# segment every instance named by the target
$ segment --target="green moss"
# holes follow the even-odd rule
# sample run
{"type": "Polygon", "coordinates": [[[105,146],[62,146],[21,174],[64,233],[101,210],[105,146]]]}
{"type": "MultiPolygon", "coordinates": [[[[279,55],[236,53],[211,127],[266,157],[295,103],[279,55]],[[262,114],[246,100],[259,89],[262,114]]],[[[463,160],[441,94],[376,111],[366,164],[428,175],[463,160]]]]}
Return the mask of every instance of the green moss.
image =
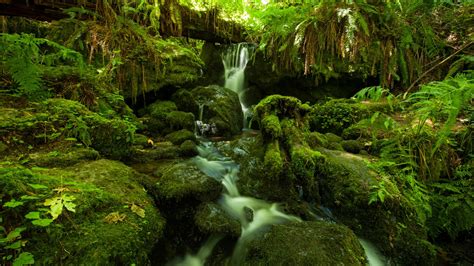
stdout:
{"type": "Polygon", "coordinates": [[[240,236],[241,232],[241,226],[239,221],[233,217],[229,217],[225,210],[222,209],[221,206],[215,203],[202,203],[197,209],[194,219],[195,223],[198,227],[200,231],[206,234],[225,234],[230,235],[236,237],[240,236]]]}
{"type": "Polygon", "coordinates": [[[222,187],[220,183],[210,177],[209,177],[199,170],[192,160],[182,162],[180,163],[173,163],[166,165],[162,165],[160,169],[157,170],[155,174],[158,178],[155,185],[156,191],[156,197],[158,198],[174,204],[179,201],[191,198],[203,201],[214,200],[219,197],[222,187]]]}
{"type": "Polygon", "coordinates": [[[33,104],[28,108],[21,110],[6,108],[1,109],[0,135],[12,142],[17,142],[17,146],[27,145],[34,146],[40,144],[51,143],[72,136],[87,146],[91,146],[105,156],[115,158],[121,158],[127,155],[131,146],[136,126],[131,122],[118,118],[109,119],[91,111],[81,104],[74,101],[63,99],[50,99],[38,104],[33,104]]]}
{"type": "Polygon", "coordinates": [[[138,182],[140,178],[136,172],[121,163],[107,160],[81,163],[70,168],[56,169],[35,168],[29,169],[18,166],[10,166],[0,165],[0,183],[2,200],[18,199],[23,195],[35,195],[39,199],[31,199],[28,204],[14,210],[7,210],[2,214],[8,223],[7,228],[21,225],[26,226],[27,230],[23,238],[28,241],[23,250],[30,252],[35,256],[35,262],[39,264],[100,265],[114,263],[125,264],[138,263],[136,264],[148,263],[148,256],[152,246],[161,237],[164,226],[164,220],[154,206],[153,202],[138,182]],[[58,195],[53,189],[62,189],[62,193],[75,197],[75,213],[64,210],[60,216],[49,226],[45,228],[35,226],[22,217],[30,211],[38,210],[44,200],[58,195]],[[123,220],[115,223],[108,223],[106,217],[115,211],[123,215],[123,220]],[[132,210],[133,204],[144,210],[145,216],[141,217],[132,210]],[[46,188],[34,188],[27,184],[37,184],[46,188]]]}
{"type": "Polygon", "coordinates": [[[150,139],[146,136],[141,134],[135,134],[133,144],[136,145],[143,146],[143,147],[148,145],[148,139],[150,139]]]}
{"type": "Polygon", "coordinates": [[[273,180],[278,180],[283,171],[283,160],[280,153],[279,145],[278,141],[275,141],[267,145],[265,154],[264,159],[264,168],[268,171],[267,173],[267,177],[273,180]]]}
{"type": "MultiPolygon", "coordinates": [[[[203,121],[208,124],[213,123],[217,126],[217,135],[229,137],[240,133],[242,128],[243,120],[243,115],[238,96],[236,93],[229,89],[215,85],[211,85],[204,87],[198,87],[192,90],[191,93],[196,103],[204,106],[203,121]]],[[[199,113],[195,113],[195,117],[199,117],[199,113]]]]}
{"type": "Polygon", "coordinates": [[[168,141],[164,142],[159,142],[155,143],[151,149],[144,149],[138,148],[132,150],[130,156],[130,161],[133,163],[146,163],[164,159],[171,159],[178,158],[180,154],[180,148],[168,141]]]}
{"type": "Polygon", "coordinates": [[[270,138],[275,139],[281,138],[282,132],[278,116],[274,115],[266,115],[261,121],[261,130],[262,128],[264,134],[270,138]]]}
{"type": "Polygon", "coordinates": [[[193,132],[190,131],[185,129],[181,129],[183,130],[176,131],[169,134],[164,137],[171,142],[176,145],[179,145],[183,143],[184,141],[189,140],[195,141],[197,139],[196,138],[193,132]]]}
{"type": "Polygon", "coordinates": [[[402,262],[402,258],[411,257],[410,263],[430,265],[433,259],[432,246],[426,240],[426,232],[417,220],[414,207],[402,194],[391,177],[369,168],[365,159],[359,156],[344,152],[327,150],[321,148],[317,149],[325,156],[326,161],[318,161],[317,172],[320,182],[320,190],[325,192],[321,194],[324,205],[328,206],[340,221],[354,230],[357,234],[374,242],[388,255],[402,262]],[[369,204],[368,201],[372,186],[383,181],[387,194],[383,203],[369,204]]]}
{"type": "Polygon", "coordinates": [[[172,96],[172,100],[176,103],[178,110],[186,112],[190,112],[194,114],[198,114],[199,110],[199,107],[195,100],[193,95],[189,90],[183,89],[179,89],[179,90],[175,92],[172,96]]]}
{"type": "Polygon", "coordinates": [[[273,114],[281,118],[281,117],[300,118],[310,111],[310,106],[306,104],[302,104],[301,101],[294,97],[277,95],[272,95],[267,97],[262,100],[256,105],[254,110],[256,115],[259,120],[263,120],[265,116],[269,114],[273,114]]]}
{"type": "Polygon", "coordinates": [[[359,142],[361,141],[353,140],[345,140],[341,142],[341,144],[344,150],[351,153],[358,154],[364,147],[363,143],[359,142]]]}
{"type": "Polygon", "coordinates": [[[310,132],[305,135],[305,138],[308,144],[311,148],[322,147],[327,147],[328,143],[328,139],[327,138],[324,134],[317,132],[310,132]]]}
{"type": "Polygon", "coordinates": [[[198,153],[197,146],[195,142],[191,140],[185,140],[180,146],[180,155],[187,157],[190,157],[198,155],[198,153]]]}
{"type": "Polygon", "coordinates": [[[340,99],[335,100],[331,100],[322,105],[315,105],[310,115],[310,123],[311,131],[316,131],[324,133],[330,132],[338,135],[342,134],[343,130],[362,119],[370,115],[369,111],[365,105],[352,100],[340,99]]]}
{"type": "Polygon", "coordinates": [[[156,101],[147,108],[150,115],[152,117],[156,119],[166,119],[167,114],[173,111],[177,111],[177,108],[175,103],[171,101],[156,101]]]}
{"type": "Polygon", "coordinates": [[[42,167],[64,167],[73,165],[78,163],[82,161],[95,160],[99,158],[99,153],[93,149],[89,148],[72,148],[67,150],[48,152],[43,152],[31,153],[27,155],[29,160],[28,164],[42,167]]]}
{"type": "Polygon", "coordinates": [[[248,251],[244,265],[366,265],[366,260],[364,251],[357,239],[354,233],[345,226],[323,222],[302,222],[280,225],[273,225],[269,232],[260,237],[250,242],[248,251]]]}
{"type": "Polygon", "coordinates": [[[194,130],[194,124],[195,118],[193,114],[191,113],[184,112],[180,111],[173,111],[169,113],[168,113],[166,117],[166,120],[171,130],[175,130],[186,129],[192,131],[194,130]]]}

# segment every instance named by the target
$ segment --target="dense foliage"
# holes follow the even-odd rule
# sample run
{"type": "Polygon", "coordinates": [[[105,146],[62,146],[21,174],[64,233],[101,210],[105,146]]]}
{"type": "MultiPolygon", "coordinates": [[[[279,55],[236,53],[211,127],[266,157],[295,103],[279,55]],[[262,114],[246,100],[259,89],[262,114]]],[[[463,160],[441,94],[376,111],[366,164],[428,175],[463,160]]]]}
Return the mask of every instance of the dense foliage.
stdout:
{"type": "MultiPolygon", "coordinates": [[[[311,205],[328,205],[353,232],[369,237],[397,262],[420,255],[420,260],[435,258],[435,244],[446,236],[454,241],[472,233],[474,222],[474,138],[473,5],[468,1],[408,1],[321,0],[297,2],[273,1],[119,0],[83,4],[64,10],[66,17],[49,23],[1,16],[0,51],[0,179],[0,260],[2,264],[61,263],[83,264],[114,261],[121,264],[148,263],[152,245],[162,236],[164,222],[157,209],[164,209],[173,227],[166,232],[176,243],[159,246],[174,256],[179,242],[194,245],[210,232],[197,233],[188,239],[182,236],[187,229],[200,231],[187,223],[196,219],[211,227],[203,214],[194,212],[220,195],[220,185],[208,178],[184,158],[198,154],[195,120],[209,120],[222,138],[240,134],[242,117],[238,95],[226,88],[206,83],[215,70],[206,63],[203,46],[244,40],[256,44],[252,65],[269,67],[274,86],[300,79],[310,80],[312,85],[299,90],[320,90],[319,84],[356,79],[375,86],[362,88],[350,99],[319,99],[310,103],[290,96],[272,95],[263,89],[251,96],[262,100],[251,109],[258,128],[257,147],[231,150],[247,168],[242,170],[242,191],[262,198],[285,202],[288,211],[309,220],[316,216],[311,205]],[[101,157],[139,165],[143,175],[117,161],[97,160],[101,157]],[[75,241],[85,236],[104,253],[97,255],[93,246],[75,241]],[[58,251],[48,255],[50,245],[58,251]],[[49,242],[43,247],[40,242],[47,238],[49,242]],[[186,182],[197,176],[199,182],[186,182]]],[[[217,51],[210,59],[222,63],[217,51]]]]}

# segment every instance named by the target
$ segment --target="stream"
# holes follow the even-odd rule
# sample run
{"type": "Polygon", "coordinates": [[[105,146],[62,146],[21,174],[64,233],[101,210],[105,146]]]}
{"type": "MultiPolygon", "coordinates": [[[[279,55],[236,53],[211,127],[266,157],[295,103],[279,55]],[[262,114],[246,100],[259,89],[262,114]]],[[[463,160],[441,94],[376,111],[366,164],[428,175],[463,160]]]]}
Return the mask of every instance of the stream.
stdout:
{"type": "MultiPolygon", "coordinates": [[[[289,222],[300,222],[301,218],[281,212],[278,203],[273,203],[240,194],[237,185],[239,171],[240,166],[230,158],[222,155],[211,141],[198,136],[200,143],[198,147],[199,155],[193,158],[194,163],[204,173],[222,184],[224,191],[219,201],[220,205],[228,215],[238,220],[241,226],[241,234],[235,245],[232,255],[229,259],[229,265],[241,265],[246,255],[246,246],[252,240],[258,237],[273,225],[289,222]]],[[[241,43],[229,46],[222,58],[225,71],[225,86],[238,94],[244,116],[243,127],[246,128],[247,124],[248,107],[243,101],[243,95],[245,91],[245,69],[249,60],[249,45],[241,43]]],[[[207,258],[211,255],[214,248],[222,238],[221,236],[211,236],[195,254],[188,254],[184,257],[173,260],[169,265],[192,266],[204,265],[207,258]]],[[[364,239],[359,239],[368,259],[369,265],[374,266],[387,265],[384,258],[374,245],[364,239]]],[[[201,105],[199,122],[202,122],[203,107],[201,105]]],[[[331,216],[330,211],[326,210],[331,216]]]]}

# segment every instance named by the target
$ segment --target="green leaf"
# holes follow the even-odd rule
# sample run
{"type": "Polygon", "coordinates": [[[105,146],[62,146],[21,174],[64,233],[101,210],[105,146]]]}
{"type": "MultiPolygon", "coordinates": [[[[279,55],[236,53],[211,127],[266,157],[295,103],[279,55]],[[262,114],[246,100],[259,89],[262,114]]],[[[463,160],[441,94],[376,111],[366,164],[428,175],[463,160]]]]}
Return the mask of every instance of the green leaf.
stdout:
{"type": "Polygon", "coordinates": [[[29,212],[26,216],[25,214],[25,218],[30,219],[40,219],[40,212],[29,212]]]}
{"type": "Polygon", "coordinates": [[[23,252],[14,260],[13,265],[14,266],[29,265],[34,264],[34,257],[31,253],[27,252],[23,252]]]}
{"type": "Polygon", "coordinates": [[[17,241],[5,247],[5,249],[17,249],[21,248],[21,241],[17,241]]]}
{"type": "Polygon", "coordinates": [[[25,195],[24,195],[20,197],[22,198],[20,199],[25,200],[34,200],[39,198],[35,196],[25,195]]]}
{"type": "Polygon", "coordinates": [[[16,228],[8,234],[5,240],[7,241],[5,242],[10,242],[14,240],[15,240],[21,236],[21,231],[22,233],[25,229],[26,231],[26,227],[19,227],[17,228],[16,228]]]}
{"type": "Polygon", "coordinates": [[[33,219],[32,224],[44,227],[49,226],[53,221],[53,219],[37,219],[39,220],[34,220],[33,219]]]}
{"type": "Polygon", "coordinates": [[[138,215],[139,217],[144,218],[145,218],[145,210],[142,208],[134,204],[132,204],[131,209],[131,211],[138,215]]]}
{"type": "Polygon", "coordinates": [[[44,185],[38,184],[34,184],[28,183],[28,185],[32,187],[34,189],[48,189],[48,187],[44,185]]]}
{"type": "Polygon", "coordinates": [[[75,212],[75,210],[76,204],[75,204],[71,202],[64,202],[64,206],[68,211],[75,212]]]}
{"type": "Polygon", "coordinates": [[[14,208],[22,205],[25,203],[22,201],[17,201],[14,199],[11,200],[3,205],[3,207],[4,207],[14,208]]]}

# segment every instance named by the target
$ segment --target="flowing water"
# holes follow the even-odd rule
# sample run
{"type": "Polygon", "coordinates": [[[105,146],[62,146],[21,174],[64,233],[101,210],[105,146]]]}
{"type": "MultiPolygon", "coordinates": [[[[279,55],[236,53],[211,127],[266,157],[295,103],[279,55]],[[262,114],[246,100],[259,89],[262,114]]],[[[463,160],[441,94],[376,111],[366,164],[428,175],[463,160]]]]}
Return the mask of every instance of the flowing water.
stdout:
{"type": "MultiPolygon", "coordinates": [[[[236,182],[238,180],[239,166],[229,158],[220,154],[211,142],[203,141],[198,148],[199,155],[193,159],[199,169],[207,175],[222,183],[225,190],[219,202],[223,209],[231,216],[240,221],[242,232],[235,246],[233,254],[230,260],[230,265],[240,265],[245,255],[246,247],[247,243],[255,237],[259,235],[258,233],[263,231],[273,224],[282,223],[292,221],[300,221],[300,218],[285,214],[280,211],[277,204],[268,202],[250,197],[240,195],[236,182]],[[248,209],[253,213],[252,218],[247,217],[248,209]]],[[[187,262],[189,264],[177,264],[180,265],[201,265],[196,263],[204,263],[207,257],[199,256],[199,251],[197,255],[187,255],[183,263],[187,262]]],[[[207,250],[211,249],[217,243],[209,240],[201,249],[207,250]]],[[[202,252],[209,255],[210,253],[202,252]]]]}
{"type": "Polygon", "coordinates": [[[222,59],[224,67],[224,73],[225,83],[224,87],[230,89],[238,94],[239,99],[242,109],[244,116],[243,127],[246,128],[247,126],[247,120],[249,109],[244,99],[244,94],[246,90],[245,83],[245,71],[249,58],[250,51],[253,49],[248,44],[244,43],[237,44],[233,44],[228,47],[226,52],[222,55],[222,59]]]}
{"type": "MultiPolygon", "coordinates": [[[[246,247],[249,242],[272,225],[282,223],[294,221],[302,221],[297,217],[288,215],[280,211],[277,204],[247,196],[241,196],[236,183],[238,179],[239,167],[235,162],[219,153],[212,142],[201,139],[201,143],[198,147],[199,155],[193,159],[198,168],[209,177],[221,182],[225,190],[219,202],[222,208],[231,216],[237,219],[241,225],[241,235],[236,244],[229,265],[241,265],[246,255],[246,247]],[[248,215],[249,211],[253,214],[248,215]]],[[[248,44],[242,44],[231,45],[222,57],[225,70],[225,86],[238,94],[244,116],[244,129],[246,125],[248,109],[242,98],[245,91],[245,71],[249,58],[249,49],[248,44]]],[[[199,266],[204,264],[221,238],[212,235],[196,254],[187,254],[184,258],[173,261],[170,265],[191,266],[199,266]]],[[[359,239],[368,257],[369,265],[373,266],[386,265],[384,258],[371,243],[365,240],[359,239]]],[[[314,209],[319,215],[314,216],[334,221],[329,209],[320,207],[314,209]]],[[[200,104],[199,122],[202,120],[204,104],[200,104]]]]}

